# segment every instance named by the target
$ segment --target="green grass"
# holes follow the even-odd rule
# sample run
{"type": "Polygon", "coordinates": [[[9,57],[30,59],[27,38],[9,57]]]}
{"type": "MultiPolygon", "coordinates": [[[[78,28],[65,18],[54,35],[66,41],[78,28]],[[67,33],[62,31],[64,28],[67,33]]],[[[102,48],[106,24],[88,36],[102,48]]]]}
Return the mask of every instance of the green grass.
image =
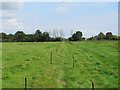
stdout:
{"type": "Polygon", "coordinates": [[[118,88],[118,42],[116,41],[83,41],[79,42],[12,42],[2,43],[2,87],[5,88],[24,88],[24,80],[26,76],[27,78],[27,87],[30,88],[91,88],[92,86],[92,82],[94,82],[95,86],[95,88],[118,88]],[[52,56],[53,64],[50,64],[51,51],[53,52],[52,56]],[[75,63],[75,67],[73,67],[73,56],[74,54],[75,63]]]}

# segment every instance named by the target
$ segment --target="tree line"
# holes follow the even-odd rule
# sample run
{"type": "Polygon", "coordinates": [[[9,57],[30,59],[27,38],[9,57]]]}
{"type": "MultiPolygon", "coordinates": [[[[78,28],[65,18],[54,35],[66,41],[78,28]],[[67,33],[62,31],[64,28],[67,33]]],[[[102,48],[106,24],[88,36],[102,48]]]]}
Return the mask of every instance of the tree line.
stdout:
{"type": "Polygon", "coordinates": [[[87,39],[90,40],[120,40],[120,36],[114,35],[113,36],[112,32],[107,32],[104,36],[104,33],[100,32],[98,35],[90,37],[90,38],[87,39]]]}
{"type": "Polygon", "coordinates": [[[110,32],[107,32],[105,36],[104,33],[100,32],[98,35],[94,36],[91,37],[87,39],[84,37],[82,37],[83,35],[81,31],[77,31],[74,33],[70,35],[72,36],[66,39],[67,38],[63,38],[63,31],[60,30],[60,35],[58,38],[58,34],[57,32],[53,32],[53,37],[50,36],[50,32],[43,32],[43,33],[39,30],[35,30],[37,31],[33,34],[26,34],[22,31],[18,31],[14,34],[8,34],[8,35],[5,33],[0,33],[0,42],[42,42],[47,41],[45,42],[52,41],[64,41],[62,40],[67,41],[77,41],[92,40],[120,40],[120,37],[116,35],[114,35],[110,32]]]}
{"type": "Polygon", "coordinates": [[[51,41],[61,41],[64,39],[60,37],[55,37],[57,36],[53,37],[50,37],[49,33],[47,32],[43,32],[43,34],[40,30],[36,30],[35,34],[26,34],[22,31],[18,31],[14,34],[11,34],[11,33],[7,35],[6,33],[0,33],[0,41],[3,42],[38,42],[51,41]]]}

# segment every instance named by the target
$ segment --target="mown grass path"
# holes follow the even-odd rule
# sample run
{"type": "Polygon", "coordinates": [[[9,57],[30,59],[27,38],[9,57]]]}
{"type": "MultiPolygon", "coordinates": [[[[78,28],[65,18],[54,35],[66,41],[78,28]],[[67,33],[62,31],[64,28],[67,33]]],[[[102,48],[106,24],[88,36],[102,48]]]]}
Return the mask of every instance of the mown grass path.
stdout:
{"type": "Polygon", "coordinates": [[[117,88],[118,86],[118,48],[117,46],[118,42],[116,41],[92,41],[94,42],[88,41],[84,41],[80,42],[25,42],[7,43],[3,43],[2,52],[2,81],[3,88],[24,88],[24,79],[26,76],[28,81],[27,86],[29,88],[91,88],[92,86],[92,82],[94,82],[95,86],[95,88],[117,88]],[[75,61],[75,65],[73,68],[73,54],[74,56],[75,61]],[[52,64],[50,64],[51,53],[52,51],[52,64]]]}

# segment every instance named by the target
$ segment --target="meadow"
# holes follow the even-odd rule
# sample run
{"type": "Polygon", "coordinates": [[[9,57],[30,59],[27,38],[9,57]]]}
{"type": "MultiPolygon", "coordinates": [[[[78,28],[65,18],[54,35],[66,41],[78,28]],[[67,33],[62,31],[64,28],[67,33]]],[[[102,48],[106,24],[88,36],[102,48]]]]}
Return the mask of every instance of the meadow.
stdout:
{"type": "Polygon", "coordinates": [[[26,76],[27,78],[27,87],[30,88],[92,88],[92,82],[94,82],[95,88],[118,88],[118,41],[112,41],[107,40],[109,41],[90,41],[70,42],[19,42],[2,42],[2,87],[5,88],[23,88],[25,87],[24,82],[26,76]],[[50,64],[51,56],[51,51],[52,53],[52,64],[50,64]],[[73,65],[73,55],[74,57],[74,68],[73,65]]]}

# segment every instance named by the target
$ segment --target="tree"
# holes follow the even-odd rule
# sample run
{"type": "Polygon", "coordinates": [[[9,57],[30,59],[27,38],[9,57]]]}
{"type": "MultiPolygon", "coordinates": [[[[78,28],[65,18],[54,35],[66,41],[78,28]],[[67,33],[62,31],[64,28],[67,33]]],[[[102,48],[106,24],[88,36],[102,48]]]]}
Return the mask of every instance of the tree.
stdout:
{"type": "Polygon", "coordinates": [[[85,39],[85,37],[82,37],[81,40],[84,41],[85,39]]]}
{"type": "Polygon", "coordinates": [[[0,33],[0,39],[2,39],[2,33],[0,33]]]}
{"type": "Polygon", "coordinates": [[[15,34],[15,40],[19,42],[23,42],[25,37],[25,33],[22,31],[17,31],[15,34]]]}
{"type": "Polygon", "coordinates": [[[53,29],[53,36],[54,38],[58,37],[59,34],[58,29],[53,29]]]}
{"type": "Polygon", "coordinates": [[[7,39],[7,34],[5,33],[0,33],[2,38],[3,39],[7,39]]]}
{"type": "Polygon", "coordinates": [[[98,35],[97,40],[100,40],[105,38],[105,36],[101,31],[98,35]]]}
{"type": "Polygon", "coordinates": [[[35,33],[35,41],[38,42],[42,41],[42,34],[40,30],[37,30],[35,33]]]}
{"type": "Polygon", "coordinates": [[[98,40],[98,36],[97,35],[93,37],[92,40],[98,40]]]}
{"type": "Polygon", "coordinates": [[[98,36],[96,35],[97,36],[93,36],[87,39],[88,40],[98,40],[98,36]]]}
{"type": "Polygon", "coordinates": [[[50,29],[48,32],[51,37],[52,35],[52,31],[50,29]]]}
{"type": "Polygon", "coordinates": [[[75,30],[72,29],[70,32],[71,36],[75,33],[75,30]]]}
{"type": "Polygon", "coordinates": [[[93,36],[87,39],[88,40],[93,40],[94,37],[93,36]]]}
{"type": "Polygon", "coordinates": [[[82,36],[82,32],[80,31],[78,31],[72,35],[73,40],[76,41],[80,41],[82,36]]]}
{"type": "Polygon", "coordinates": [[[73,41],[74,39],[71,37],[68,38],[69,41],[73,41]]]}
{"type": "Polygon", "coordinates": [[[14,41],[15,36],[14,35],[10,33],[8,36],[9,41],[12,42],[14,41]]]}
{"type": "Polygon", "coordinates": [[[26,42],[34,42],[35,40],[35,35],[33,34],[26,34],[24,40],[26,42]]]}
{"type": "Polygon", "coordinates": [[[44,32],[42,36],[42,41],[49,41],[50,37],[48,32],[44,32]]]}
{"type": "Polygon", "coordinates": [[[61,42],[64,35],[63,31],[64,30],[60,29],[60,34],[61,40],[61,42]]]}
{"type": "Polygon", "coordinates": [[[62,41],[62,38],[60,37],[56,37],[55,40],[58,41],[62,41]]]}
{"type": "Polygon", "coordinates": [[[119,37],[117,35],[113,35],[112,38],[112,40],[119,40],[119,37]]]}
{"type": "Polygon", "coordinates": [[[111,32],[107,32],[106,35],[105,39],[110,40],[111,40],[113,35],[112,34],[111,32]]]}

